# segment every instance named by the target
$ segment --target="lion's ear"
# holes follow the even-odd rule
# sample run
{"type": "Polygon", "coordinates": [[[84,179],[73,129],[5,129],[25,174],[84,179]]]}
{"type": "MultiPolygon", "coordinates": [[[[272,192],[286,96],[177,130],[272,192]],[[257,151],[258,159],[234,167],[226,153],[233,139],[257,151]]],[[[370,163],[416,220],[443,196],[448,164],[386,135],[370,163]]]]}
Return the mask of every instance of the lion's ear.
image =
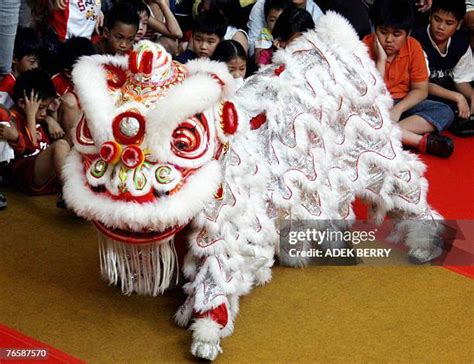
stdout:
{"type": "Polygon", "coordinates": [[[189,76],[193,75],[202,74],[207,74],[211,76],[221,87],[222,92],[221,95],[221,100],[224,101],[232,97],[235,92],[235,84],[234,80],[232,76],[229,72],[227,67],[225,63],[221,62],[212,61],[207,59],[196,59],[186,63],[186,68],[189,76]]]}

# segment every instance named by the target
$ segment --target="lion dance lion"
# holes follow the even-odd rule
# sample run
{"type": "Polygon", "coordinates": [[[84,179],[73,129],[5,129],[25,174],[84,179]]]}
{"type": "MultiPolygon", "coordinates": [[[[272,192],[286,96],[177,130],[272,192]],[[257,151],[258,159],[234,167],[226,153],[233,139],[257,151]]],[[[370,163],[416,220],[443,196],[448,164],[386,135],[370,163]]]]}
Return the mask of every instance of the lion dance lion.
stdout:
{"type": "MultiPolygon", "coordinates": [[[[64,194],[67,203],[79,215],[93,222],[99,232],[101,273],[110,283],[119,285],[125,294],[136,293],[157,296],[184,276],[187,298],[175,315],[176,322],[193,331],[191,351],[194,356],[212,360],[221,352],[220,339],[232,333],[240,296],[271,279],[271,268],[279,251],[279,233],[277,220],[351,221],[355,218],[351,205],[357,196],[370,203],[372,216],[379,224],[387,215],[399,221],[394,236],[408,245],[410,257],[426,263],[440,254],[437,234],[441,217],[426,204],[427,182],[423,176],[424,166],[414,155],[402,150],[399,129],[390,119],[388,111],[392,101],[366,50],[349,24],[337,15],[330,13],[321,18],[317,27],[275,54],[273,64],[263,68],[235,93],[227,65],[200,59],[184,65],[174,62],[160,45],[145,41],[139,42],[129,56],[94,56],[82,58],[73,71],[74,85],[85,115],[75,129],[74,147],[66,162],[64,194]]],[[[304,260],[289,264],[304,265],[304,260]]]]}

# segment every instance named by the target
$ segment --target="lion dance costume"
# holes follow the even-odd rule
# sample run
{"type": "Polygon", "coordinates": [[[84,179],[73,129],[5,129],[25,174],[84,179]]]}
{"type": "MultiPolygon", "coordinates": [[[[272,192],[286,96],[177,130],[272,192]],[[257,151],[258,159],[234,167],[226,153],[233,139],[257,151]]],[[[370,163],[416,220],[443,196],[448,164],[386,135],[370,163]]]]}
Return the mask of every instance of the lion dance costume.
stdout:
{"type": "Polygon", "coordinates": [[[77,214],[92,221],[99,231],[101,272],[110,283],[120,285],[124,293],[157,295],[176,282],[181,271],[186,281],[184,289],[188,297],[175,315],[177,323],[193,330],[192,354],[212,361],[221,352],[220,339],[233,331],[240,296],[271,279],[271,268],[278,250],[279,232],[276,219],[328,221],[332,219],[350,222],[354,217],[351,205],[356,196],[370,202],[373,219],[380,223],[386,214],[399,220],[394,236],[408,244],[410,255],[423,263],[441,254],[436,235],[440,218],[426,202],[427,182],[422,176],[424,165],[413,155],[402,150],[399,129],[389,118],[388,110],[392,102],[364,46],[344,19],[330,12],[320,20],[316,30],[305,33],[287,48],[276,53],[273,64],[262,69],[234,94],[232,78],[225,65],[205,60],[195,60],[184,66],[174,61],[159,45],[144,41],[137,44],[130,56],[95,56],[82,58],[73,71],[74,84],[85,114],[75,129],[75,144],[66,164],[64,194],[67,202],[77,214]],[[180,259],[175,237],[181,231],[185,237],[184,259],[180,259]]]}

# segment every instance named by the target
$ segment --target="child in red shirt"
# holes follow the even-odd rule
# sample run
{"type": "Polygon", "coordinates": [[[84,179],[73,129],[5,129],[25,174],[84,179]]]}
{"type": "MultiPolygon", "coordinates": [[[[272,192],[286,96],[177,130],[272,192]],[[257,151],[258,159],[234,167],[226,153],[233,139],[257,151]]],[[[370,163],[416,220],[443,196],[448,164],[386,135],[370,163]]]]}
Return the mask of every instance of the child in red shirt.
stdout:
{"type": "Polygon", "coordinates": [[[378,0],[373,8],[375,32],[367,36],[363,40],[368,47],[371,58],[376,62],[379,72],[384,76],[384,80],[389,91],[394,99],[395,104],[390,113],[392,120],[398,123],[402,130],[402,141],[404,145],[417,149],[422,152],[446,158],[452,154],[454,147],[452,140],[445,136],[438,134],[450,126],[454,119],[454,114],[448,106],[442,103],[426,99],[428,95],[428,70],[421,45],[413,38],[409,37],[413,22],[413,15],[411,7],[408,1],[398,0],[378,0]]]}
{"type": "MultiPolygon", "coordinates": [[[[61,98],[61,103],[59,107],[57,118],[61,126],[65,131],[73,129],[83,115],[78,99],[74,91],[74,86],[72,80],[72,71],[74,65],[80,57],[87,56],[95,54],[95,50],[93,44],[89,39],[82,37],[76,37],[68,40],[61,45],[59,54],[60,58],[61,71],[53,76],[51,79],[55,87],[57,95],[61,98]]],[[[66,133],[66,138],[72,145],[72,136],[66,133]]]]}
{"type": "Polygon", "coordinates": [[[42,43],[35,31],[30,28],[19,28],[16,35],[14,49],[12,67],[12,72],[6,75],[0,82],[0,104],[2,104],[9,108],[14,104],[12,99],[16,78],[22,73],[35,68],[39,67],[39,58],[42,48],[42,43]]]}
{"type": "Polygon", "coordinates": [[[19,76],[15,85],[13,96],[15,106],[11,109],[13,125],[9,128],[4,125],[0,125],[0,135],[2,139],[7,141],[15,149],[15,158],[8,166],[8,174],[10,183],[28,195],[39,195],[55,193],[59,190],[62,179],[61,170],[70,149],[69,143],[62,139],[52,142],[49,136],[44,122],[47,115],[47,108],[54,98],[56,94],[54,87],[48,75],[43,71],[36,69],[24,73],[19,76]]]}

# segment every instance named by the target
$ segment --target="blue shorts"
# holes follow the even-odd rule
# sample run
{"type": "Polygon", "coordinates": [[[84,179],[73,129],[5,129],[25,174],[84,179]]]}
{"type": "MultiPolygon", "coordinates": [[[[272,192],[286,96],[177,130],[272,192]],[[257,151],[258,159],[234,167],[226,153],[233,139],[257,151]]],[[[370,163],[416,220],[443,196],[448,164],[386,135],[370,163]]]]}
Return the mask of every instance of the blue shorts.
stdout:
{"type": "MultiPolygon", "coordinates": [[[[410,116],[416,115],[421,117],[427,121],[435,127],[439,132],[446,130],[451,125],[455,118],[455,115],[451,108],[448,105],[441,102],[430,100],[424,100],[419,103],[415,106],[408,110],[403,113],[400,119],[401,120],[410,116]]],[[[396,105],[401,100],[395,100],[396,105]]]]}

